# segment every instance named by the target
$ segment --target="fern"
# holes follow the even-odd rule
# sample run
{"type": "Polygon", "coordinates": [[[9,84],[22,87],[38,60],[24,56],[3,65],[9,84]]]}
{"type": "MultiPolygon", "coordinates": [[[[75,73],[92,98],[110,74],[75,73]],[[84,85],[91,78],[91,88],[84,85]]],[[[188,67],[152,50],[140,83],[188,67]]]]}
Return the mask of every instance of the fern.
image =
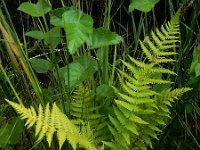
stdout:
{"type": "Polygon", "coordinates": [[[30,108],[26,108],[22,103],[20,104],[12,102],[13,101],[6,100],[20,115],[22,119],[26,119],[26,124],[27,128],[29,128],[35,125],[35,136],[37,136],[37,141],[35,142],[39,142],[46,136],[49,146],[51,145],[54,133],[56,133],[60,150],[66,139],[70,143],[73,149],[76,149],[77,145],[78,145],[85,148],[89,150],[96,150],[96,149],[90,138],[83,132],[79,132],[79,130],[68,118],[68,117],[63,114],[57,106],[55,102],[50,110],[50,104],[47,104],[45,108],[44,108],[40,105],[39,104],[39,109],[37,114],[36,111],[32,106],[30,108]]]}
{"type": "Polygon", "coordinates": [[[142,61],[137,60],[133,57],[129,57],[131,63],[123,61],[122,62],[127,69],[127,73],[123,72],[119,70],[119,80],[121,89],[120,90],[114,87],[115,92],[117,96],[117,99],[115,99],[114,114],[113,116],[109,116],[110,122],[109,129],[113,136],[113,142],[103,142],[112,149],[140,149],[145,150],[149,145],[152,149],[152,145],[151,138],[158,139],[157,134],[159,132],[161,132],[160,127],[161,125],[165,125],[167,120],[170,116],[170,113],[168,107],[170,107],[172,102],[179,97],[185,92],[191,89],[185,88],[173,90],[169,89],[160,93],[158,93],[153,90],[153,86],[161,84],[171,83],[171,82],[162,78],[158,78],[157,75],[162,74],[168,74],[175,75],[174,72],[166,68],[164,68],[162,64],[171,62],[175,61],[170,57],[176,54],[175,52],[171,52],[170,49],[178,46],[179,40],[179,10],[176,15],[171,19],[171,21],[161,27],[161,30],[157,29],[155,33],[152,30],[151,37],[145,37],[144,43],[140,41],[140,45],[143,52],[148,60],[142,61]]]}
{"type": "Polygon", "coordinates": [[[20,115],[22,119],[26,119],[26,123],[27,129],[35,125],[35,134],[37,137],[37,144],[45,137],[50,147],[54,134],[56,133],[60,150],[67,139],[74,150],[78,147],[82,147],[89,150],[93,150],[98,149],[94,146],[99,146],[102,142],[110,148],[116,150],[116,149],[120,150],[139,149],[146,150],[149,145],[152,149],[152,139],[158,139],[157,134],[162,131],[161,127],[166,124],[170,116],[169,106],[170,108],[175,100],[176,100],[186,92],[190,90],[190,88],[184,88],[171,90],[170,88],[159,92],[153,89],[156,86],[167,84],[171,84],[172,82],[165,79],[163,75],[176,75],[176,73],[164,67],[166,63],[170,63],[174,62],[173,57],[177,53],[171,50],[179,45],[179,11],[171,20],[171,21],[162,26],[160,30],[156,29],[154,33],[153,30],[150,37],[146,37],[142,43],[140,40],[140,45],[144,55],[142,55],[144,60],[142,61],[129,56],[129,62],[121,60],[127,71],[118,70],[118,77],[120,85],[120,88],[113,87],[116,95],[112,109],[113,114],[109,109],[108,116],[105,116],[100,113],[100,109],[103,107],[101,103],[97,101],[93,92],[86,85],[80,85],[73,93],[72,97],[73,99],[71,104],[72,108],[71,114],[72,120],[62,113],[55,103],[51,107],[48,103],[44,109],[40,104],[37,112],[32,106],[30,108],[26,108],[22,103],[19,104],[6,100],[20,115]]]}
{"type": "Polygon", "coordinates": [[[107,133],[109,132],[107,128],[106,117],[100,114],[99,111],[102,106],[96,102],[95,101],[94,92],[90,91],[88,87],[81,84],[77,88],[73,93],[72,109],[72,113],[71,114],[75,120],[81,120],[82,123],[83,121],[82,125],[78,125],[80,126],[80,130],[84,130],[82,128],[86,127],[89,125],[92,132],[93,140],[97,145],[102,141],[110,138],[109,134],[107,133]]]}

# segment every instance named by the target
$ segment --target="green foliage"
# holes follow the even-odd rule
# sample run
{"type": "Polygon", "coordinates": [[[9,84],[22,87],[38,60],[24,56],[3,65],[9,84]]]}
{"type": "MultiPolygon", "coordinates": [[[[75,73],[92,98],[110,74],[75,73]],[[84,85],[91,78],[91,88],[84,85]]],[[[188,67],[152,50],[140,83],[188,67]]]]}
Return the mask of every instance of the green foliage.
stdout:
{"type": "Polygon", "coordinates": [[[60,42],[60,38],[61,40],[60,35],[60,28],[59,27],[55,27],[53,28],[49,31],[44,34],[44,43],[50,47],[51,49],[55,49],[60,42]]]}
{"type": "MultiPolygon", "coordinates": [[[[0,126],[0,148],[3,148],[7,146],[5,145],[13,144],[17,144],[20,140],[22,136],[23,128],[23,121],[19,118],[12,118],[11,122],[9,123],[3,124],[5,125],[0,126]]],[[[0,121],[2,121],[1,119],[0,121]]]]}
{"type": "Polygon", "coordinates": [[[115,96],[114,91],[115,90],[111,89],[113,88],[105,84],[101,84],[103,85],[98,86],[96,90],[96,94],[97,96],[106,97],[114,97],[115,96]]]}
{"type": "Polygon", "coordinates": [[[69,51],[72,54],[74,54],[81,45],[88,40],[89,37],[92,32],[93,28],[93,20],[90,16],[85,14],[79,10],[71,9],[66,11],[65,11],[63,15],[64,24],[64,28],[66,33],[67,39],[67,43],[69,51]]]}
{"type": "MultiPolygon", "coordinates": [[[[136,59],[137,52],[140,54],[139,49],[133,57],[129,56],[127,61],[127,53],[131,54],[130,49],[120,47],[119,51],[116,45],[123,41],[123,38],[116,33],[109,30],[110,22],[114,17],[111,18],[111,0],[108,0],[104,15],[104,27],[97,28],[93,28],[93,19],[89,15],[85,13],[86,9],[80,9],[82,2],[72,2],[74,6],[80,8],[66,7],[52,10],[48,2],[44,0],[39,0],[37,4],[29,3],[23,3],[18,9],[33,16],[34,29],[38,29],[41,31],[29,31],[25,35],[38,40],[31,49],[36,49],[44,53],[46,59],[36,58],[28,59],[29,53],[29,44],[24,37],[24,43],[16,44],[8,37],[14,35],[4,31],[0,23],[0,28],[3,32],[10,47],[6,46],[11,59],[14,63],[18,74],[14,78],[15,72],[10,73],[11,80],[18,78],[22,80],[14,87],[8,77],[4,74],[20,104],[6,100],[20,115],[20,119],[26,119],[25,127],[29,128],[35,126],[36,145],[46,137],[46,140],[53,149],[57,149],[57,144],[54,139],[58,140],[59,148],[88,149],[103,149],[108,147],[112,149],[146,149],[154,146],[153,139],[158,139],[158,134],[162,131],[162,127],[166,125],[170,117],[170,106],[191,88],[184,88],[172,89],[170,78],[177,74],[170,69],[171,65],[175,63],[176,53],[175,48],[179,46],[179,38],[180,34],[179,27],[179,12],[168,22],[159,29],[156,28],[149,37],[145,37],[144,41],[135,40],[133,44],[140,44],[142,50],[142,54],[140,60],[136,59]],[[33,71],[28,72],[29,63],[25,64],[30,60],[30,70],[34,69],[38,73],[42,73],[50,81],[47,88],[40,89],[36,84],[37,80],[36,76],[33,71]],[[19,97],[30,100],[31,108],[26,108],[21,102],[19,97]],[[35,102],[39,97],[36,92],[41,92],[41,102],[35,102]],[[18,52],[25,54],[24,49],[28,55],[21,56],[18,52]],[[15,57],[20,61],[20,65],[17,64],[15,57]],[[21,93],[19,87],[25,88],[21,93]],[[32,93],[32,85],[36,89],[32,93]],[[50,23],[56,27],[51,27],[48,23],[50,23]],[[60,32],[63,27],[65,33],[60,32]],[[67,39],[63,44],[63,37],[67,39]],[[118,57],[124,59],[119,62],[118,57]],[[14,53],[9,53],[11,48],[14,53]],[[113,59],[113,64],[108,63],[113,59]],[[34,82],[28,83],[27,79],[34,82]],[[53,51],[57,47],[59,51],[53,51]],[[44,49],[48,48],[48,54],[44,49]],[[50,21],[48,14],[44,16],[49,11],[50,21]],[[112,58],[108,56],[114,54],[112,58]],[[22,73],[25,71],[27,76],[22,73]],[[102,54],[102,58],[98,56],[102,54]],[[47,102],[55,102],[51,104],[47,102]],[[58,108],[62,108],[63,112],[58,108]],[[67,143],[63,146],[67,139],[67,143]]],[[[159,0],[148,1],[150,0],[141,1],[133,0],[130,5],[129,11],[136,9],[145,12],[149,12],[159,0]]],[[[145,34],[148,27],[147,17],[143,19],[143,12],[141,15],[141,22],[145,19],[145,24],[139,25],[139,28],[144,26],[145,34]]],[[[3,125],[2,138],[6,133],[8,138],[15,134],[8,132],[3,125]]],[[[14,144],[19,136],[16,132],[17,136],[2,145],[14,144]]],[[[198,67],[194,70],[196,61],[191,70],[199,76],[198,67]]],[[[8,99],[13,99],[12,92],[8,99]]],[[[129,29],[128,25],[126,31],[128,36],[129,29]]],[[[85,1],[84,5],[92,5],[85,1]]],[[[22,133],[22,127],[18,130],[22,133]]],[[[114,22],[112,27],[116,28],[114,22]]],[[[121,46],[126,45],[125,41],[121,46]]],[[[32,141],[32,136],[30,136],[30,141],[32,141]]],[[[132,19],[134,23],[134,15],[132,19]]],[[[64,7],[65,4],[61,1],[64,7]]]]}
{"type": "Polygon", "coordinates": [[[69,65],[70,66],[65,66],[64,72],[64,76],[65,84],[69,86],[71,90],[72,89],[76,86],[83,82],[83,81],[88,80],[95,71],[95,69],[93,67],[89,66],[90,67],[85,67],[79,63],[78,62],[74,62],[69,65]],[[68,71],[69,68],[69,73],[68,71]]]}
{"type": "Polygon", "coordinates": [[[185,88],[173,90],[164,90],[160,93],[155,92],[151,85],[171,83],[163,78],[158,78],[153,74],[175,74],[175,73],[161,66],[161,64],[175,61],[169,57],[176,53],[170,52],[169,49],[175,47],[175,41],[177,44],[179,37],[179,12],[178,12],[171,21],[161,27],[161,31],[156,28],[156,34],[152,31],[152,37],[146,37],[144,43],[140,42],[141,47],[148,60],[144,62],[136,60],[132,57],[129,57],[131,64],[124,61],[121,61],[127,69],[127,73],[120,70],[118,76],[121,87],[120,91],[114,87],[117,98],[115,101],[116,106],[113,107],[115,116],[110,115],[109,117],[111,124],[108,128],[114,137],[113,142],[103,142],[112,149],[118,148],[121,149],[131,149],[132,146],[136,149],[144,149],[148,146],[152,147],[151,138],[158,139],[157,132],[161,132],[160,126],[166,124],[166,120],[170,117],[170,112],[168,108],[174,100],[181,96],[185,91],[192,90],[189,88],[185,88]],[[152,38],[152,41],[149,39],[152,38]]]}
{"type": "Polygon", "coordinates": [[[83,126],[87,127],[87,125],[89,125],[92,132],[92,134],[94,141],[96,144],[100,144],[102,141],[110,138],[109,133],[107,129],[106,117],[102,115],[101,115],[99,111],[102,106],[102,104],[99,104],[98,101],[95,101],[94,93],[90,90],[89,90],[87,86],[79,85],[75,91],[73,92],[72,111],[71,115],[77,120],[81,120],[81,122],[82,126],[80,126],[80,130],[82,130],[83,126]]]}
{"type": "Polygon", "coordinates": [[[62,19],[63,14],[67,11],[69,11],[70,8],[68,7],[64,7],[60,8],[50,11],[50,23],[55,26],[62,27],[64,28],[64,19],[62,19]]]}
{"type": "Polygon", "coordinates": [[[189,82],[191,86],[195,88],[196,90],[200,90],[199,82],[200,80],[200,44],[199,44],[194,48],[193,57],[192,63],[190,69],[190,78],[189,82]]]}
{"type": "Polygon", "coordinates": [[[153,7],[154,9],[154,6],[160,1],[158,0],[141,0],[143,1],[139,0],[132,0],[129,6],[129,12],[134,11],[134,9],[135,9],[145,12],[149,12],[153,7]]]}
{"type": "Polygon", "coordinates": [[[55,49],[60,42],[60,27],[56,27],[52,28],[50,31],[43,33],[45,32],[37,31],[30,31],[25,33],[25,35],[38,40],[44,40],[45,45],[49,46],[50,48],[55,49]]]}
{"type": "Polygon", "coordinates": [[[66,139],[72,145],[73,149],[76,149],[78,143],[80,147],[83,147],[89,150],[94,150],[96,149],[92,143],[89,137],[83,133],[79,132],[78,128],[68,119],[68,117],[63,114],[57,106],[55,102],[52,107],[48,103],[44,109],[40,104],[39,107],[38,112],[31,106],[30,108],[26,108],[22,103],[20,104],[12,102],[13,101],[6,100],[20,115],[21,119],[26,119],[26,124],[24,125],[28,128],[33,127],[31,126],[35,125],[35,136],[37,136],[37,141],[35,142],[39,142],[46,136],[49,146],[51,145],[54,133],[56,132],[57,137],[59,144],[59,145],[60,150],[66,139]]]}
{"type": "Polygon", "coordinates": [[[75,57],[73,62],[75,63],[79,63],[84,67],[82,68],[88,69],[86,68],[92,67],[96,72],[98,69],[98,67],[97,60],[96,60],[91,56],[77,56],[75,57]]]}
{"type": "Polygon", "coordinates": [[[90,49],[98,48],[107,46],[112,45],[118,44],[119,43],[123,40],[121,36],[120,36],[115,33],[103,28],[97,28],[99,29],[94,29],[92,34],[90,36],[88,42],[87,40],[87,45],[88,45],[90,49]]]}
{"type": "Polygon", "coordinates": [[[19,10],[25,13],[26,13],[31,16],[35,17],[39,17],[44,15],[50,11],[51,10],[51,6],[49,4],[46,0],[39,0],[36,4],[28,2],[25,2],[20,5],[18,9],[19,10]]]}
{"type": "Polygon", "coordinates": [[[32,58],[34,59],[30,59],[30,62],[34,70],[38,73],[44,73],[48,72],[51,68],[52,67],[51,63],[47,60],[39,58],[32,58]]]}
{"type": "Polygon", "coordinates": [[[97,64],[96,59],[95,61],[92,57],[86,56],[78,56],[80,57],[75,57],[73,63],[70,64],[58,69],[58,74],[54,74],[54,75],[57,81],[59,79],[66,82],[64,83],[69,86],[70,86],[71,90],[72,89],[81,83],[81,82],[86,81],[91,78],[91,77],[97,70],[97,64]]]}
{"type": "Polygon", "coordinates": [[[67,43],[70,54],[74,54],[80,46],[84,44],[86,42],[89,48],[91,49],[98,48],[106,46],[113,45],[120,43],[122,41],[122,37],[115,33],[103,28],[94,29],[93,26],[93,19],[88,15],[79,10],[77,10],[73,8],[64,7],[64,8],[57,9],[50,12],[50,20],[51,24],[56,25],[54,26],[64,27],[66,33],[67,39],[67,43]]]}
{"type": "Polygon", "coordinates": [[[30,32],[26,32],[25,35],[35,39],[42,40],[43,40],[45,35],[44,34],[43,32],[39,31],[28,31],[30,32]]]}

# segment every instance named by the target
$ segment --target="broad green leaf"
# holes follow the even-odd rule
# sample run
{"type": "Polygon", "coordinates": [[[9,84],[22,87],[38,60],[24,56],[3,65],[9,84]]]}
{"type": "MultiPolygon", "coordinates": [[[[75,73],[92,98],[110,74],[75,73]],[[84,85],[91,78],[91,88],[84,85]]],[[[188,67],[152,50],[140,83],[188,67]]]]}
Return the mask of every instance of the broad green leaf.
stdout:
{"type": "Polygon", "coordinates": [[[44,73],[48,72],[51,68],[51,63],[47,60],[39,58],[32,58],[34,59],[30,59],[30,62],[34,70],[38,73],[44,73]]]}
{"type": "Polygon", "coordinates": [[[64,76],[65,80],[65,84],[69,86],[70,86],[70,88],[74,87],[77,83],[78,85],[81,76],[84,71],[84,69],[82,65],[78,63],[71,63],[69,66],[69,76],[68,74],[68,70],[65,70],[64,76]]]}
{"type": "Polygon", "coordinates": [[[129,12],[134,11],[134,9],[136,9],[143,12],[148,12],[160,1],[158,0],[132,0],[129,6],[129,12]]]}
{"type": "Polygon", "coordinates": [[[49,4],[46,0],[39,0],[36,4],[29,2],[25,2],[21,4],[18,8],[18,10],[19,10],[31,16],[35,17],[39,17],[44,15],[50,11],[51,10],[51,6],[49,4]]]}
{"type": "Polygon", "coordinates": [[[94,29],[93,32],[87,42],[87,46],[88,45],[90,49],[104,47],[109,45],[113,45],[118,44],[124,39],[116,33],[103,28],[97,28],[99,29],[94,29]]]}
{"type": "Polygon", "coordinates": [[[60,28],[59,27],[55,27],[53,28],[49,31],[45,33],[44,37],[44,41],[46,44],[51,46],[51,48],[55,49],[59,43],[60,41],[60,28]]]}
{"type": "Polygon", "coordinates": [[[108,97],[113,97],[115,94],[112,87],[109,86],[105,84],[101,84],[103,85],[98,86],[96,90],[96,94],[99,96],[108,97]]]}
{"type": "Polygon", "coordinates": [[[22,119],[16,118],[12,118],[12,119],[11,123],[7,124],[4,125],[0,127],[0,147],[3,147],[7,145],[8,144],[17,144],[20,140],[22,135],[23,129],[23,121],[20,120],[22,119]]]}
{"type": "Polygon", "coordinates": [[[74,54],[81,45],[88,40],[89,37],[93,30],[92,25],[93,27],[93,20],[90,16],[85,14],[79,10],[71,9],[69,10],[67,10],[63,15],[64,24],[64,28],[66,33],[67,43],[69,51],[72,54],[74,54]]]}
{"type": "Polygon", "coordinates": [[[84,69],[84,71],[81,76],[80,78],[80,82],[86,81],[86,80],[90,79],[93,74],[94,74],[95,70],[93,67],[89,66],[89,67],[84,69]]]}
{"type": "Polygon", "coordinates": [[[85,68],[85,69],[89,67],[93,67],[97,72],[98,68],[98,65],[96,60],[91,56],[78,56],[74,58],[74,63],[78,62],[79,63],[85,68]]]}
{"type": "Polygon", "coordinates": [[[60,8],[50,11],[50,23],[55,26],[62,27],[64,28],[64,20],[62,19],[62,15],[63,15],[65,11],[69,10],[69,7],[62,7],[64,8],[60,8]]]}
{"type": "Polygon", "coordinates": [[[28,31],[30,32],[26,32],[25,35],[35,39],[42,40],[43,40],[45,35],[44,34],[43,32],[39,31],[28,31]]]}
{"type": "Polygon", "coordinates": [[[26,33],[25,35],[31,37],[35,39],[42,40],[44,39],[44,42],[46,45],[50,45],[52,49],[56,48],[60,41],[60,27],[55,27],[53,28],[49,31],[45,33],[40,31],[31,31],[26,33]]]}
{"type": "Polygon", "coordinates": [[[59,80],[62,81],[66,80],[65,79],[64,75],[68,67],[69,66],[65,66],[63,67],[58,69],[58,73],[54,72],[54,76],[59,83],[59,80]]]}
{"type": "Polygon", "coordinates": [[[71,89],[73,88],[82,82],[90,78],[91,76],[95,71],[93,67],[84,68],[80,63],[71,63],[69,66],[69,74],[68,76],[68,71],[67,67],[64,73],[65,84],[71,87],[69,88],[71,89]]]}

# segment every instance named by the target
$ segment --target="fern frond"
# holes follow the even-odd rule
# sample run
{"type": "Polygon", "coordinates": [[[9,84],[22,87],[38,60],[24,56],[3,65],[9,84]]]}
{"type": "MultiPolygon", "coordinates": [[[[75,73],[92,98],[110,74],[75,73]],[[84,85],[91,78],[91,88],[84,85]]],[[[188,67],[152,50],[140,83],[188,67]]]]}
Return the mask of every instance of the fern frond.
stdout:
{"type": "Polygon", "coordinates": [[[167,90],[160,93],[155,92],[152,85],[157,85],[161,84],[172,83],[157,75],[161,75],[165,74],[176,75],[173,71],[163,67],[163,63],[170,63],[175,61],[170,57],[177,53],[169,50],[178,46],[179,40],[179,13],[177,13],[173,19],[169,22],[161,27],[161,29],[156,29],[156,31],[151,33],[151,36],[145,38],[144,42],[140,41],[140,45],[142,50],[146,57],[145,61],[137,60],[134,58],[129,56],[129,63],[123,60],[122,62],[125,67],[128,73],[118,70],[119,76],[120,89],[113,87],[117,97],[115,100],[115,106],[113,106],[114,114],[109,116],[110,122],[109,129],[113,136],[113,142],[105,142],[105,144],[112,149],[117,148],[113,145],[118,145],[120,149],[128,150],[133,148],[138,149],[147,149],[147,145],[152,148],[151,138],[158,139],[157,132],[161,132],[160,127],[161,125],[165,125],[167,120],[170,116],[170,112],[168,107],[171,106],[171,103],[185,92],[189,90],[188,88],[172,90],[167,90]]]}
{"type": "Polygon", "coordinates": [[[105,116],[101,115],[99,112],[99,111],[102,106],[102,105],[95,102],[94,98],[94,94],[86,85],[80,84],[77,88],[73,93],[72,110],[71,114],[73,117],[73,118],[81,120],[85,123],[85,125],[89,124],[92,131],[93,137],[95,144],[100,144],[102,140],[106,140],[109,136],[108,135],[109,129],[108,131],[107,125],[105,122],[105,116]]]}
{"type": "Polygon", "coordinates": [[[63,114],[57,106],[55,102],[50,110],[50,104],[47,104],[45,108],[43,108],[40,104],[39,106],[38,115],[36,112],[34,108],[33,107],[29,108],[24,108],[26,107],[22,104],[15,103],[11,101],[7,100],[6,100],[20,115],[22,119],[26,119],[26,126],[29,128],[33,126],[34,125],[36,126],[35,133],[37,137],[37,141],[35,142],[39,142],[46,136],[50,147],[54,133],[56,133],[59,144],[59,148],[60,150],[66,139],[72,145],[73,149],[76,149],[77,145],[84,148],[92,150],[96,150],[96,149],[90,138],[85,135],[85,134],[81,133],[77,127],[69,120],[67,116],[63,114]]]}

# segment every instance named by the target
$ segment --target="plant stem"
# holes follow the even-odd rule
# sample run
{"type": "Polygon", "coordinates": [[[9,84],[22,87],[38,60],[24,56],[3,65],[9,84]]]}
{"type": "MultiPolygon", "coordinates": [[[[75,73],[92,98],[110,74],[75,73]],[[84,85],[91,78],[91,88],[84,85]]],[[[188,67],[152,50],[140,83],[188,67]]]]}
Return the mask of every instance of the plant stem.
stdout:
{"type": "Polygon", "coordinates": [[[0,69],[5,77],[11,88],[19,103],[22,103],[21,100],[18,95],[14,87],[6,73],[1,63],[1,60],[0,62],[0,69]]]}
{"type": "MultiPolygon", "coordinates": [[[[103,75],[102,76],[103,84],[108,84],[108,65],[109,67],[108,63],[109,47],[110,46],[106,46],[103,52],[103,72],[102,70],[103,75]]],[[[104,20],[104,27],[109,30],[110,28],[110,18],[111,4],[111,0],[107,0],[106,2],[107,2],[106,10],[105,11],[105,15],[106,13],[104,20]]]]}
{"type": "Polygon", "coordinates": [[[109,83],[110,87],[113,83],[115,70],[116,63],[117,51],[117,46],[115,46],[114,53],[114,55],[112,67],[112,72],[110,80],[110,85],[109,83]]]}

